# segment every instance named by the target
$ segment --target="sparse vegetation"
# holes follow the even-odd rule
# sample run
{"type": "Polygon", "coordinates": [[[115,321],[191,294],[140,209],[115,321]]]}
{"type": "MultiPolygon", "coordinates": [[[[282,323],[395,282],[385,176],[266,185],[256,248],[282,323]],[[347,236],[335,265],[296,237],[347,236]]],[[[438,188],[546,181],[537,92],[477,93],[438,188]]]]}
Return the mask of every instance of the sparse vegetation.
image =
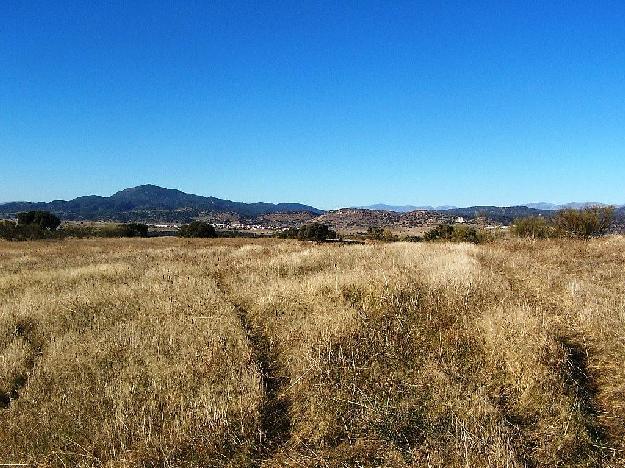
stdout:
{"type": "Polygon", "coordinates": [[[402,242],[352,246],[271,240],[221,239],[98,239],[16,243],[0,242],[0,462],[53,466],[270,467],[362,466],[541,467],[616,467],[625,465],[625,374],[624,370],[625,238],[608,237],[584,242],[568,239],[494,241],[485,245],[402,242]]]}

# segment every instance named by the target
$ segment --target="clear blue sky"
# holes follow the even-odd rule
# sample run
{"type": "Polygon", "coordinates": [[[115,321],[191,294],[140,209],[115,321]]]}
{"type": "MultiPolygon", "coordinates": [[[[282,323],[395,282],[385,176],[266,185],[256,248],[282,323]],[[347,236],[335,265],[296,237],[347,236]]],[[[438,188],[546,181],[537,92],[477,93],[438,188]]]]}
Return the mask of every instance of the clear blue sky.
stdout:
{"type": "Polygon", "coordinates": [[[621,1],[453,2],[351,1],[322,2],[271,1],[37,2],[5,0],[0,7],[0,201],[65,199],[91,193],[107,195],[125,187],[149,183],[242,201],[298,201],[325,208],[383,202],[398,204],[510,204],[535,201],[599,201],[625,204],[625,3],[621,1]]]}

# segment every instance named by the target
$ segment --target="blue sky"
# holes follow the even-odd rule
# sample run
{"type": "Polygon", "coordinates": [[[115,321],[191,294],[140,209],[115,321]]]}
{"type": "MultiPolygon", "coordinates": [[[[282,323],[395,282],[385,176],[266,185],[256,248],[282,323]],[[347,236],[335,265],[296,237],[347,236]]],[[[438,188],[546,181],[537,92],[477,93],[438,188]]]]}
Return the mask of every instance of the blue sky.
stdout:
{"type": "Polygon", "coordinates": [[[149,183],[241,201],[298,201],[324,208],[384,202],[396,204],[511,204],[536,201],[598,201],[625,204],[625,1],[510,2],[295,1],[159,2],[35,2],[7,0],[0,7],[0,201],[66,199],[88,194],[108,195],[125,187],[149,183]]]}

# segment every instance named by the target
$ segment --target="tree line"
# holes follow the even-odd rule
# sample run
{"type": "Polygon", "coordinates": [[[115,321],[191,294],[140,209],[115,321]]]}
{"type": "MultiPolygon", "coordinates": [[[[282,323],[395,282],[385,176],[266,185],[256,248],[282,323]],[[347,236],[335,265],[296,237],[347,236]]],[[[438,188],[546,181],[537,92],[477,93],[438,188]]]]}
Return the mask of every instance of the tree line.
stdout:
{"type": "MultiPolygon", "coordinates": [[[[52,213],[45,211],[36,210],[17,214],[17,220],[0,220],[0,238],[12,241],[18,241],[48,239],[103,237],[107,238],[124,237],[149,237],[149,228],[147,224],[139,223],[124,223],[101,226],[86,226],[71,224],[61,225],[61,219],[52,213]]],[[[212,238],[219,236],[212,224],[199,221],[194,221],[181,227],[178,232],[179,237],[212,238]]],[[[234,237],[228,232],[224,237],[234,237]]]]}
{"type": "Polygon", "coordinates": [[[71,237],[81,238],[94,237],[148,237],[148,225],[140,223],[128,223],[98,227],[92,226],[67,225],[61,226],[61,221],[59,217],[47,211],[30,211],[17,214],[17,221],[5,220],[0,220],[0,238],[7,240],[14,241],[49,239],[61,239],[71,237]]]}

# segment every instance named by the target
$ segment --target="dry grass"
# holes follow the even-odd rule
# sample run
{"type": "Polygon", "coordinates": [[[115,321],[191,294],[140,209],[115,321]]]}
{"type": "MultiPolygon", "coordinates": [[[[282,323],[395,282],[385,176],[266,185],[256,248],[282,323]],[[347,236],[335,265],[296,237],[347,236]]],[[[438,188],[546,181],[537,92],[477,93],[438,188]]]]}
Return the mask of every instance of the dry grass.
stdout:
{"type": "Polygon", "coordinates": [[[625,238],[614,237],[590,241],[501,241],[490,245],[397,243],[355,246],[319,245],[286,241],[124,239],[0,244],[0,462],[35,463],[40,466],[310,466],[625,466],[625,238]]]}

